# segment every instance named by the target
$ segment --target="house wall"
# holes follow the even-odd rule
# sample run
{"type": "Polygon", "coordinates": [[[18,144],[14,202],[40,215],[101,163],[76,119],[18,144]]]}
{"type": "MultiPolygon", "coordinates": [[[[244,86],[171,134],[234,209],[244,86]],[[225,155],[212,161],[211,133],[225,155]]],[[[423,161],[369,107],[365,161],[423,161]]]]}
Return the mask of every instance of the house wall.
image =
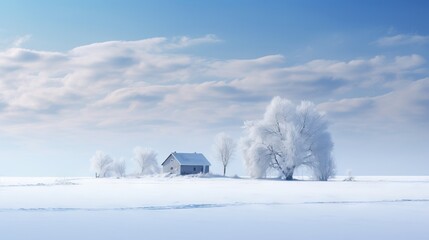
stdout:
{"type": "Polygon", "coordinates": [[[177,160],[175,160],[173,156],[170,155],[165,162],[163,166],[163,172],[165,173],[180,174],[180,166],[177,160]]]}
{"type": "Polygon", "coordinates": [[[189,165],[184,165],[180,167],[182,168],[181,169],[180,174],[182,175],[193,174],[204,173],[208,173],[209,171],[209,166],[206,166],[204,170],[204,167],[200,165],[193,165],[195,166],[189,165]]]}

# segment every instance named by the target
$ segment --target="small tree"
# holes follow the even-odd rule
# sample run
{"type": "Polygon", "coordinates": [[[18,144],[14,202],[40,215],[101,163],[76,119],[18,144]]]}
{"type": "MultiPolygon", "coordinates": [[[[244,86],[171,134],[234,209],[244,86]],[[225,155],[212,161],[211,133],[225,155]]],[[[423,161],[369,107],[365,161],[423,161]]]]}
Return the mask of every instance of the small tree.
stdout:
{"type": "Polygon", "coordinates": [[[214,150],[216,155],[217,160],[221,162],[223,166],[223,174],[225,177],[226,173],[226,170],[236,149],[236,144],[234,140],[226,134],[222,132],[218,134],[217,134],[215,138],[214,150]]]}
{"type": "Polygon", "coordinates": [[[95,177],[97,178],[102,177],[106,177],[108,176],[110,171],[111,171],[111,167],[113,160],[110,156],[106,154],[101,151],[97,151],[94,155],[90,160],[91,164],[91,168],[95,171],[95,177]]]}
{"type": "Polygon", "coordinates": [[[354,181],[354,177],[351,169],[348,169],[347,172],[347,177],[342,181],[354,181]]]}
{"type": "Polygon", "coordinates": [[[137,147],[134,150],[134,154],[133,158],[139,166],[139,173],[142,175],[157,173],[159,172],[159,168],[157,160],[157,155],[155,151],[151,149],[147,148],[137,147]]]}
{"type": "Polygon", "coordinates": [[[115,173],[117,177],[124,177],[126,172],[126,161],[123,159],[119,159],[115,161],[114,160],[113,166],[113,170],[115,173]]]}
{"type": "Polygon", "coordinates": [[[311,168],[313,169],[314,179],[321,181],[326,181],[330,178],[334,176],[336,171],[335,167],[335,163],[332,158],[331,152],[333,145],[331,138],[329,134],[325,132],[319,137],[320,141],[315,142],[312,147],[313,153],[313,160],[311,163],[311,168]]]}

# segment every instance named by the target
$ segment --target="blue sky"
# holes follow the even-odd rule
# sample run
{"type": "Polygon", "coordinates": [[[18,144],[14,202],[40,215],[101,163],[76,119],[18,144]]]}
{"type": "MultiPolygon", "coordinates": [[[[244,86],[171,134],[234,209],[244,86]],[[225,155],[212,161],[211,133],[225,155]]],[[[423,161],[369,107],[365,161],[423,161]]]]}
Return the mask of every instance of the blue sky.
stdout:
{"type": "MultiPolygon", "coordinates": [[[[429,141],[429,80],[428,75],[429,31],[428,2],[424,1],[157,1],[1,1],[0,9],[0,176],[90,176],[88,160],[96,150],[102,150],[116,157],[130,158],[136,145],[151,147],[158,151],[160,162],[171,151],[200,151],[211,157],[211,145],[215,134],[223,130],[239,140],[243,121],[260,118],[271,98],[278,95],[295,101],[310,100],[328,114],[334,141],[339,174],[345,174],[347,168],[360,175],[429,175],[429,150],[426,146],[429,141]]],[[[230,173],[245,174],[238,152],[230,173]]],[[[213,170],[221,172],[216,163],[213,170]]]]}

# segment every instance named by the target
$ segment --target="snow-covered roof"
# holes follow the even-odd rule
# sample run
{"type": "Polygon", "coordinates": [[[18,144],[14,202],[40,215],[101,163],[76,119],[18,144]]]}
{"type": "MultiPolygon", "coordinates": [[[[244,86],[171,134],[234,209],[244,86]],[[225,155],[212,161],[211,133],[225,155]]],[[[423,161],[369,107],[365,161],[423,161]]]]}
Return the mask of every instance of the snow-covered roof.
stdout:
{"type": "MultiPolygon", "coordinates": [[[[181,165],[197,165],[208,166],[212,165],[210,163],[205,157],[202,153],[179,153],[175,152],[171,154],[179,163],[181,165]]],[[[164,160],[164,162],[162,165],[166,162],[164,160]]]]}

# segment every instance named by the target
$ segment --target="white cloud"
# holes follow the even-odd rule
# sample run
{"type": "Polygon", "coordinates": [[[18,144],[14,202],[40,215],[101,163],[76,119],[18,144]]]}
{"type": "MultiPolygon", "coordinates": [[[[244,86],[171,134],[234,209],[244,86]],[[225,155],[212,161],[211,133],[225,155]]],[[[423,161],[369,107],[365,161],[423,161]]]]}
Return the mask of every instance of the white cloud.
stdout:
{"type": "Polygon", "coordinates": [[[429,36],[416,35],[406,34],[400,34],[398,35],[385,37],[381,38],[376,41],[376,44],[380,46],[395,46],[399,45],[420,44],[424,44],[429,42],[429,36]]]}
{"type": "Polygon", "coordinates": [[[12,46],[15,47],[20,47],[31,38],[31,35],[26,35],[19,37],[12,42],[12,46]]]}
{"type": "MultiPolygon", "coordinates": [[[[108,131],[121,130],[169,131],[173,129],[209,128],[231,126],[240,126],[243,120],[259,117],[271,97],[278,95],[297,100],[305,99],[323,103],[321,107],[329,112],[359,115],[359,108],[366,108],[379,104],[381,109],[388,109],[389,101],[373,100],[390,92],[396,94],[411,87],[418,88],[416,75],[421,75],[421,69],[426,63],[420,55],[399,56],[395,58],[378,56],[368,59],[358,59],[343,61],[319,59],[301,65],[287,66],[282,55],[271,55],[250,59],[237,59],[215,60],[184,53],[187,48],[196,44],[211,43],[219,41],[215,36],[208,35],[200,38],[154,38],[135,41],[113,41],[80,46],[66,52],[53,52],[14,48],[8,49],[0,53],[0,131],[19,131],[23,133],[34,130],[53,131],[57,129],[103,129],[108,131]],[[364,98],[369,91],[373,96],[369,99],[364,98]],[[178,54],[176,48],[183,48],[178,54]]],[[[400,97],[422,96],[412,93],[400,97]]],[[[406,101],[401,108],[405,108],[411,101],[406,101]]],[[[429,112],[428,108],[420,111],[429,112]]]]}
{"type": "Polygon", "coordinates": [[[215,35],[213,34],[209,34],[202,37],[196,38],[192,38],[185,36],[180,37],[178,38],[174,38],[172,42],[167,45],[168,48],[172,48],[173,49],[177,48],[181,48],[210,43],[217,43],[223,41],[215,35]]]}
{"type": "Polygon", "coordinates": [[[350,126],[362,126],[366,127],[374,124],[378,127],[386,128],[392,130],[391,125],[399,126],[404,124],[407,125],[411,123],[414,125],[426,125],[429,118],[429,78],[424,78],[412,82],[403,88],[399,88],[387,93],[371,97],[364,97],[343,99],[335,101],[330,101],[319,104],[319,108],[324,111],[328,112],[332,119],[336,119],[337,122],[341,122],[350,126]]]}

